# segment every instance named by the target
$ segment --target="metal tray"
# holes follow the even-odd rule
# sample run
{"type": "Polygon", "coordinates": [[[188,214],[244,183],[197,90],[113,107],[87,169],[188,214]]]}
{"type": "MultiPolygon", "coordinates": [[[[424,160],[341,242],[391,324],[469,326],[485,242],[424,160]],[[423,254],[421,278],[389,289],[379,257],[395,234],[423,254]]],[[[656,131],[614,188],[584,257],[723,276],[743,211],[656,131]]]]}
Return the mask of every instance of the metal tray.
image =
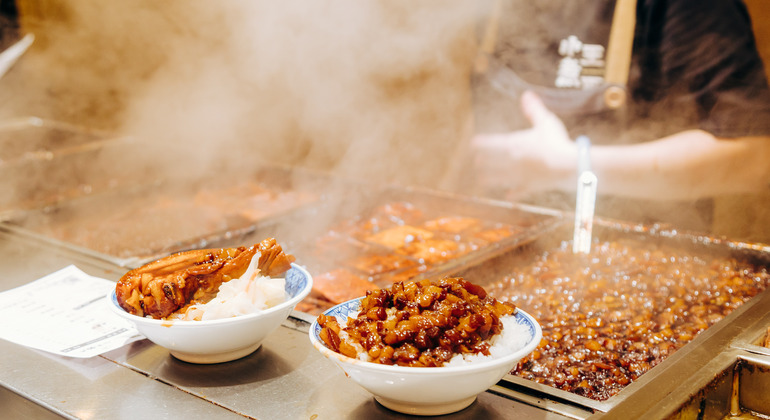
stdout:
{"type": "MultiPolygon", "coordinates": [[[[603,401],[598,401],[509,374],[494,390],[511,398],[542,406],[549,405],[556,407],[555,411],[566,412],[574,411],[586,413],[612,413],[614,409],[636,394],[642,395],[647,392],[644,388],[655,387],[656,381],[668,371],[697,369],[710,362],[709,357],[699,354],[705,351],[715,355],[724,351],[724,341],[734,339],[740,330],[733,330],[730,324],[748,311],[759,312],[761,316],[770,309],[758,307],[757,302],[770,296],[770,291],[764,290],[698,335],[691,341],[679,349],[613,396],[603,401]]],[[[594,238],[604,241],[619,239],[636,241],[649,247],[670,246],[691,252],[699,256],[721,256],[735,258],[764,269],[770,266],[770,248],[762,244],[743,243],[686,232],[679,232],[656,226],[637,225],[597,218],[594,223],[594,238]]],[[[487,287],[506,275],[521,269],[563,242],[571,239],[573,225],[564,219],[563,225],[517,247],[510,249],[494,258],[478,264],[444,272],[440,275],[461,275],[487,287]]]]}
{"type": "MultiPolygon", "coordinates": [[[[548,209],[467,197],[416,188],[359,186],[345,185],[314,205],[282,218],[274,220],[245,235],[235,235],[213,245],[228,246],[256,242],[267,236],[275,237],[284,248],[296,256],[299,263],[305,265],[314,276],[314,284],[320,285],[322,278],[332,271],[341,270],[356,277],[357,281],[383,287],[395,281],[420,279],[488,259],[507,249],[523,243],[557,225],[563,214],[548,209]],[[455,243],[461,252],[432,260],[373,240],[379,233],[406,226],[423,229],[429,223],[443,217],[469,218],[484,228],[511,229],[504,238],[474,242],[472,246],[466,246],[475,239],[460,233],[447,235],[431,230],[432,238],[455,243]],[[386,223],[370,228],[363,233],[362,225],[373,224],[372,220],[383,221],[382,208],[404,206],[410,214],[402,220],[396,215],[386,223]],[[400,258],[401,268],[379,268],[374,264],[365,262],[377,257],[400,258]]],[[[313,293],[299,308],[307,313],[316,313],[333,303],[323,299],[315,300],[317,293],[313,293]]],[[[334,288],[342,296],[355,297],[356,289],[340,290],[350,286],[335,283],[334,288]]]]}
{"type": "Polygon", "coordinates": [[[53,204],[69,199],[109,189],[142,172],[142,164],[135,163],[127,164],[127,156],[135,155],[133,139],[62,123],[47,121],[32,117],[0,123],[0,176],[3,186],[0,193],[0,221],[10,218],[18,212],[53,204]]]}
{"type": "Polygon", "coordinates": [[[140,184],[76,198],[17,214],[5,222],[9,229],[21,235],[47,241],[107,260],[122,266],[137,266],[171,253],[190,249],[207,247],[211,242],[239,235],[253,230],[261,223],[268,223],[269,219],[287,214],[320,199],[325,179],[315,174],[302,173],[284,168],[264,166],[235,174],[225,173],[162,181],[150,184],[140,184]]]}
{"type": "Polygon", "coordinates": [[[0,164],[12,164],[27,161],[48,161],[57,156],[81,152],[87,149],[99,148],[104,141],[112,138],[115,136],[100,130],[95,130],[66,123],[41,119],[36,117],[26,117],[0,122],[0,164]]]}

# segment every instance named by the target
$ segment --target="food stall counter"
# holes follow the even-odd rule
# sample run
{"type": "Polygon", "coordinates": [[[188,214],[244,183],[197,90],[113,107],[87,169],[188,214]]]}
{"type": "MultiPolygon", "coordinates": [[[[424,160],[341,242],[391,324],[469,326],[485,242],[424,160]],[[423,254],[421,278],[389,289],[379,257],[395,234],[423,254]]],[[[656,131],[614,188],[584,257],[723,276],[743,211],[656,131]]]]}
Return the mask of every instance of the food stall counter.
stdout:
{"type": "MultiPolygon", "coordinates": [[[[296,311],[253,354],[232,362],[209,365],[196,365],[177,360],[165,349],[143,339],[93,358],[78,359],[54,355],[0,339],[0,350],[4,355],[0,372],[0,404],[11,418],[48,418],[117,419],[137,417],[186,418],[288,418],[292,419],[357,418],[406,418],[379,405],[369,393],[347,378],[341,369],[326,359],[312,347],[307,334],[312,316],[296,311]]],[[[22,237],[0,228],[0,259],[6,272],[0,281],[0,291],[5,291],[28,283],[69,265],[74,265],[90,275],[116,282],[126,269],[69,249],[22,237]]],[[[457,419],[486,418],[490,419],[511,417],[549,419],[584,418],[592,413],[566,406],[545,409],[537,404],[554,404],[536,399],[521,402],[490,391],[482,393],[472,405],[465,410],[439,418],[457,419]]]]}

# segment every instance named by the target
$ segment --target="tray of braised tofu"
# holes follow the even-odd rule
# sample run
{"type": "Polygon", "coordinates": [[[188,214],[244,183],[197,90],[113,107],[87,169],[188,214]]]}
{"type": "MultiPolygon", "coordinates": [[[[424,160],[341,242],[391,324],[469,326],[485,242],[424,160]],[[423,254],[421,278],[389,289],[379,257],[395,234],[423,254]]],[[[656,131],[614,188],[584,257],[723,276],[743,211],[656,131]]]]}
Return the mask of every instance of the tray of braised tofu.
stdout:
{"type": "MultiPolygon", "coordinates": [[[[481,285],[499,300],[512,302],[534,316],[543,328],[543,339],[539,347],[519,364],[503,382],[516,393],[544,396],[591,410],[607,411],[646,383],[668,366],[675,363],[688,363],[684,349],[695,349],[705,343],[707,332],[728,328],[731,318],[751,307],[770,285],[770,248],[668,230],[597,219],[594,223],[592,246],[588,254],[573,252],[571,222],[494,257],[447,273],[482,280],[481,285]]],[[[714,355],[722,350],[714,347],[714,355]]]]}
{"type": "Polygon", "coordinates": [[[125,187],[64,201],[54,205],[27,211],[5,222],[9,229],[89,252],[123,266],[133,266],[179,251],[206,247],[211,242],[240,235],[275,217],[279,217],[319,200],[323,192],[320,186],[325,180],[316,174],[308,174],[281,167],[263,166],[249,171],[193,176],[125,187]]]}
{"type": "MultiPolygon", "coordinates": [[[[297,308],[303,312],[317,314],[334,305],[364,295],[368,290],[389,286],[394,282],[432,277],[435,273],[466,265],[476,260],[488,258],[557,225],[563,215],[551,210],[460,196],[416,188],[348,186],[315,205],[287,217],[265,230],[260,228],[258,235],[272,235],[281,240],[290,251],[306,264],[314,279],[313,292],[297,308]]],[[[238,238],[242,242],[248,242],[249,238],[238,238]]]]}

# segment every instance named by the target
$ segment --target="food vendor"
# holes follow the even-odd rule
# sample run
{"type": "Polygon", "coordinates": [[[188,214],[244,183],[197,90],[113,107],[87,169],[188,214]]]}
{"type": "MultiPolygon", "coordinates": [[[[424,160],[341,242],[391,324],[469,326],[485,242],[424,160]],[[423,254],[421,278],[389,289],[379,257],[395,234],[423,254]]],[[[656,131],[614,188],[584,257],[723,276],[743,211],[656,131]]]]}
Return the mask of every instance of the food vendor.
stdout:
{"type": "Polygon", "coordinates": [[[567,209],[574,208],[578,154],[575,137],[586,134],[591,140],[591,165],[598,178],[597,214],[628,221],[670,223],[682,229],[709,231],[715,226],[715,197],[748,193],[757,198],[768,192],[770,172],[770,92],[746,5],[740,0],[647,0],[559,1],[533,2],[507,0],[493,2],[480,45],[489,54],[481,54],[474,83],[476,109],[474,120],[476,134],[471,144],[476,187],[492,195],[504,194],[506,198],[567,209]]]}

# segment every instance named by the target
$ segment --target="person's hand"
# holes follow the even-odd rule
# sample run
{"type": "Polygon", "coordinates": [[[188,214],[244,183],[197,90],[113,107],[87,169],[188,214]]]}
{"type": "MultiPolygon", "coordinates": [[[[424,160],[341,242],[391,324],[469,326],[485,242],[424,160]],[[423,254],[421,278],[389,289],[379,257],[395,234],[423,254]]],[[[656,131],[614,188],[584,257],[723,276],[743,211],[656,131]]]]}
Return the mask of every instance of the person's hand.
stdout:
{"type": "Polygon", "coordinates": [[[533,126],[529,129],[507,133],[478,135],[471,141],[476,182],[482,187],[494,190],[507,189],[512,197],[519,197],[530,193],[552,189],[574,188],[577,159],[576,145],[571,139],[562,121],[546,107],[537,95],[532,92],[525,92],[521,99],[523,112],[533,126]]]}

